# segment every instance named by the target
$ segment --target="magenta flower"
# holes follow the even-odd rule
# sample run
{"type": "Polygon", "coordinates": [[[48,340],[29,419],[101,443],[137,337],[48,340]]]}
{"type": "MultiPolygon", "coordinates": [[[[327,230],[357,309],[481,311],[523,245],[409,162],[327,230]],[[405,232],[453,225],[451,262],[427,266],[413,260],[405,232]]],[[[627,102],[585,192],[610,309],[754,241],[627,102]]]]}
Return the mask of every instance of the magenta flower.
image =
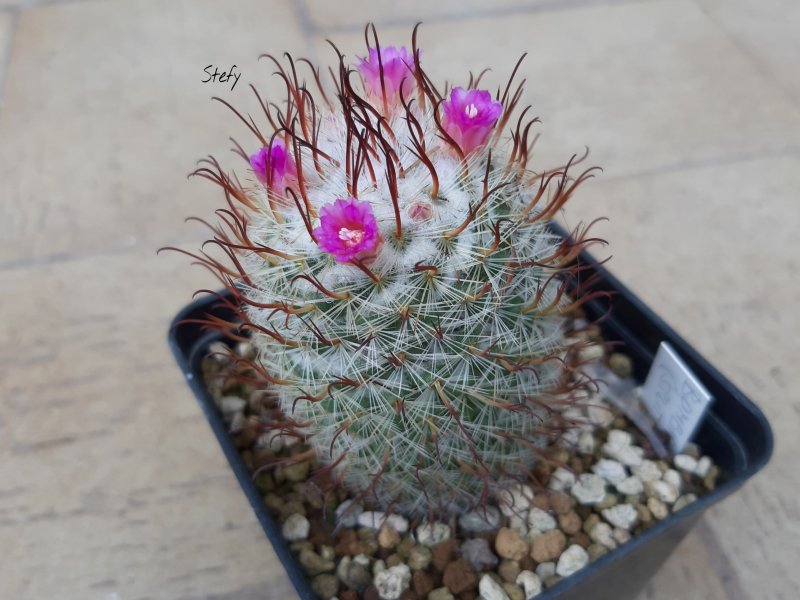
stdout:
{"type": "Polygon", "coordinates": [[[392,104],[399,99],[399,91],[402,85],[403,95],[407,98],[414,81],[413,68],[414,63],[412,54],[404,47],[387,46],[380,48],[380,63],[378,59],[379,51],[374,48],[369,48],[369,57],[359,57],[359,64],[357,68],[363,79],[367,93],[375,99],[383,100],[383,93],[380,74],[380,64],[383,68],[383,79],[387,101],[392,104]]]}
{"type": "Polygon", "coordinates": [[[296,166],[293,156],[289,153],[283,140],[276,136],[269,146],[264,146],[249,158],[254,173],[261,183],[273,190],[282,193],[292,180],[296,180],[297,174],[296,166]]]}
{"type": "Polygon", "coordinates": [[[364,257],[376,248],[380,242],[380,235],[377,223],[369,203],[359,201],[352,197],[347,199],[338,199],[332,204],[326,204],[320,208],[320,226],[314,230],[314,235],[320,248],[333,255],[336,261],[343,262],[364,257]]]}
{"type": "Polygon", "coordinates": [[[442,124],[445,130],[458,144],[465,155],[486,143],[493,129],[503,110],[503,104],[492,99],[490,92],[483,90],[466,90],[460,87],[455,87],[451,91],[449,100],[444,101],[442,105],[444,116],[442,124]]]}

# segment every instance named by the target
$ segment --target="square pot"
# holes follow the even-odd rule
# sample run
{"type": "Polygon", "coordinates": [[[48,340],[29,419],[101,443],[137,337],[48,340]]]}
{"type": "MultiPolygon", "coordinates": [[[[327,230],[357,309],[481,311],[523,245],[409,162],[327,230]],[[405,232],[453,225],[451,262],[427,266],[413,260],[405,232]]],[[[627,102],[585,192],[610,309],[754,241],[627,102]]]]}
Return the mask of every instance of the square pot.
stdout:
{"type": "MultiPolygon", "coordinates": [[[[762,412],[745,396],[612,275],[600,266],[594,266],[587,276],[597,272],[602,280],[592,288],[612,292],[611,300],[588,302],[584,308],[592,318],[605,314],[610,301],[611,313],[600,324],[606,341],[619,341],[634,363],[634,377],[641,382],[647,374],[660,342],[668,341],[713,396],[714,401],[693,438],[720,469],[720,478],[716,489],[685,508],[663,520],[556,585],[543,591],[538,600],[627,600],[635,598],[700,517],[704,511],[736,490],[768,462],[773,448],[772,431],[762,412]]],[[[199,402],[239,482],[274,549],[303,600],[316,600],[310,581],[282,536],[279,525],[272,517],[231,439],[222,417],[202,381],[201,364],[210,344],[222,338],[221,333],[207,333],[200,325],[179,323],[186,319],[201,319],[211,313],[227,319],[233,316],[213,297],[206,297],[187,306],[175,318],[169,332],[169,344],[180,367],[199,402]]],[[[580,257],[584,263],[597,265],[589,255],[580,257]]]]}

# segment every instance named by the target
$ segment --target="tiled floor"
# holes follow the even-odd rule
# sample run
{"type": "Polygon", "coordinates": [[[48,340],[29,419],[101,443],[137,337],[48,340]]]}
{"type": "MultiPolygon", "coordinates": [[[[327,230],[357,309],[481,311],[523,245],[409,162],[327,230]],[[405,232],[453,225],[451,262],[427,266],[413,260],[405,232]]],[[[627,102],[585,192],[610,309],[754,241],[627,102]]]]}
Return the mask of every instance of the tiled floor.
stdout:
{"type": "Polygon", "coordinates": [[[204,234],[181,220],[189,214],[206,214],[221,202],[212,187],[184,179],[196,159],[210,153],[225,155],[231,135],[249,144],[245,129],[209,97],[217,94],[251,110],[250,81],[268,95],[279,89],[259,53],[289,51],[329,60],[328,36],[347,52],[361,51],[363,23],[374,20],[385,43],[406,43],[414,22],[423,20],[424,61],[436,76],[462,78],[466,70],[494,66],[488,80],[499,82],[522,51],[529,53],[522,71],[529,82],[527,98],[542,118],[539,164],[549,164],[587,146],[606,173],[583,188],[566,217],[570,222],[605,214],[613,270],[764,408],[775,428],[777,447],[771,467],[705,517],[640,597],[655,600],[792,599],[800,597],[800,476],[798,340],[800,184],[800,4],[790,0],[551,0],[487,2],[260,0],[65,0],[61,2],[0,0],[0,386],[0,597],[102,599],[291,598],[293,593],[165,346],[167,322],[194,290],[214,283],[177,257],[155,257],[155,248],[170,244],[194,245],[204,234]],[[243,75],[235,90],[200,82],[207,64],[236,65],[243,75]]]}

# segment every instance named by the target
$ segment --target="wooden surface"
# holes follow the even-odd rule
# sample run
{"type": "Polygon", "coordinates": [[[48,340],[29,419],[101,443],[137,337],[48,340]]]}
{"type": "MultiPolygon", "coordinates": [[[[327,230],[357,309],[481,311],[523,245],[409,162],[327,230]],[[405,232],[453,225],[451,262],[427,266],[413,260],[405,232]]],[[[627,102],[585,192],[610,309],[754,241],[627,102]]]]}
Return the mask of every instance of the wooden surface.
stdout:
{"type": "Polygon", "coordinates": [[[375,19],[385,42],[404,43],[414,22],[423,20],[424,60],[435,75],[453,77],[491,65],[498,82],[523,50],[530,54],[522,70],[529,81],[528,98],[544,121],[538,164],[545,166],[588,145],[606,173],[585,187],[566,219],[611,217],[600,231],[611,243],[612,269],[765,410],[776,432],[776,452],[768,469],[709,513],[649,585],[641,600],[797,599],[800,595],[800,439],[800,316],[800,235],[800,4],[793,0],[552,0],[487,2],[264,0],[94,0],[63,2],[0,0],[0,488],[0,598],[18,599],[279,599],[295,597],[166,347],[167,322],[197,288],[215,284],[177,256],[155,256],[156,247],[173,244],[196,246],[203,233],[181,219],[209,213],[221,200],[211,187],[184,177],[206,153],[225,154],[230,134],[252,144],[241,127],[210,96],[219,95],[252,107],[245,83],[255,82],[268,93],[278,89],[259,53],[290,51],[328,60],[327,36],[349,52],[360,48],[362,23],[375,19]],[[236,89],[200,83],[210,62],[224,69],[235,63],[244,74],[236,89]]]}

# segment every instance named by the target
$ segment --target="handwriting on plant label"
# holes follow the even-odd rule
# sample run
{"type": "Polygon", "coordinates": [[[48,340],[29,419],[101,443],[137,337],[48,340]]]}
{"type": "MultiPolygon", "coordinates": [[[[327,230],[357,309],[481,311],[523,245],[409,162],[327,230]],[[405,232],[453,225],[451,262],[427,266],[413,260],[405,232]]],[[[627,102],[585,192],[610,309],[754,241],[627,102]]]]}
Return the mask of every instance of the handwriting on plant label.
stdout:
{"type": "Polygon", "coordinates": [[[231,91],[234,89],[242,73],[236,73],[237,65],[234,64],[228,71],[220,71],[217,67],[212,64],[210,64],[203,69],[207,76],[206,78],[201,81],[204,83],[213,82],[226,83],[232,80],[231,91]],[[213,67],[213,74],[211,70],[213,67]]]}
{"type": "Polygon", "coordinates": [[[712,396],[668,343],[661,342],[654,361],[640,394],[643,401],[659,428],[670,434],[672,452],[679,453],[684,449],[700,422],[711,400],[712,396]]]}

